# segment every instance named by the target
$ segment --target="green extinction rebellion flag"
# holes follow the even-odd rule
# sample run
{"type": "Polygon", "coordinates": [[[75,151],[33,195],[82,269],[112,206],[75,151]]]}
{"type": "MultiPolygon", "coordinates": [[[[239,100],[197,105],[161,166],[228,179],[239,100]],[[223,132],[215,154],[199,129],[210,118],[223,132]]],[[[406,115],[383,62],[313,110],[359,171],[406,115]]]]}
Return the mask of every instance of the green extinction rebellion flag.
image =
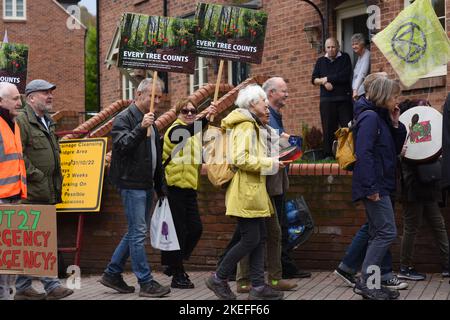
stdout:
{"type": "Polygon", "coordinates": [[[416,0],[413,4],[404,9],[385,29],[374,37],[373,41],[391,64],[398,75],[403,84],[408,87],[412,85],[421,77],[434,70],[439,66],[447,64],[450,59],[450,42],[437,17],[429,0],[416,0]]]}

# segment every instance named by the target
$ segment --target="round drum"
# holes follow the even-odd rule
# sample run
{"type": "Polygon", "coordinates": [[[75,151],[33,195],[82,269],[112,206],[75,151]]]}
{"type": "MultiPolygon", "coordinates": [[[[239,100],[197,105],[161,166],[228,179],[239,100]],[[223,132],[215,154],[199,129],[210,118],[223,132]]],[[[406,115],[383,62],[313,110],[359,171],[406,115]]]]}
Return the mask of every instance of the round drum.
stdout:
{"type": "Polygon", "coordinates": [[[407,132],[406,142],[407,149],[404,158],[411,161],[418,162],[427,162],[435,159],[440,155],[442,147],[442,126],[443,118],[441,113],[432,107],[426,106],[418,106],[410,109],[401,114],[399,120],[406,126],[407,132]]]}

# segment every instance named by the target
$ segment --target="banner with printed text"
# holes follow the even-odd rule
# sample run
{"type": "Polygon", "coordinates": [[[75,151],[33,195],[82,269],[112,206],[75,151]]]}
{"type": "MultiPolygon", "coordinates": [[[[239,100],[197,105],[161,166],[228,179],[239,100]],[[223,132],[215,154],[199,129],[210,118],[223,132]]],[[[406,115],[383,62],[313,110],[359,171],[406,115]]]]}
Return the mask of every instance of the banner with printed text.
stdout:
{"type": "Polygon", "coordinates": [[[16,85],[20,93],[24,93],[25,91],[27,75],[28,53],[29,51],[28,46],[23,44],[0,42],[0,82],[8,82],[16,85]]]}
{"type": "Polygon", "coordinates": [[[225,6],[213,4],[198,3],[196,13],[196,39],[197,55],[199,56],[238,61],[246,63],[251,63],[260,64],[262,59],[266,29],[268,17],[267,13],[263,11],[249,9],[231,6],[225,6]]]}
{"type": "Polygon", "coordinates": [[[57,238],[56,215],[55,205],[10,205],[2,204],[0,207],[0,274],[23,274],[28,275],[53,277],[57,276],[58,265],[57,264],[57,238]]]}
{"type": "Polygon", "coordinates": [[[96,212],[100,211],[103,182],[104,175],[107,138],[91,138],[87,139],[60,140],[61,158],[61,171],[63,176],[62,195],[62,202],[56,205],[57,212],[96,212]]]}
{"type": "Polygon", "coordinates": [[[120,40],[118,66],[125,68],[148,69],[155,71],[166,72],[188,73],[193,74],[195,67],[195,47],[194,43],[195,23],[194,19],[184,19],[168,17],[152,16],[131,13],[127,13],[122,16],[120,28],[120,40]]]}

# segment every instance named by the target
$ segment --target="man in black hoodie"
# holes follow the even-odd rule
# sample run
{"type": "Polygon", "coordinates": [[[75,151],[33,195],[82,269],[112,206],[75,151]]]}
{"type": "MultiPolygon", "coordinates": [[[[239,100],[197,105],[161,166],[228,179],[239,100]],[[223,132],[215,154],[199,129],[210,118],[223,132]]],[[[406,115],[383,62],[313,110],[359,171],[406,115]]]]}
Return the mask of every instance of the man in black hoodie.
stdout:
{"type": "Polygon", "coordinates": [[[325,157],[333,157],[332,149],[332,145],[335,138],[333,133],[340,127],[346,127],[353,117],[352,94],[352,66],[350,58],[348,54],[339,50],[339,44],[337,40],[333,38],[328,38],[325,43],[326,54],[318,59],[314,68],[312,75],[312,83],[320,87],[320,113],[322,125],[324,145],[323,145],[325,157]]]}

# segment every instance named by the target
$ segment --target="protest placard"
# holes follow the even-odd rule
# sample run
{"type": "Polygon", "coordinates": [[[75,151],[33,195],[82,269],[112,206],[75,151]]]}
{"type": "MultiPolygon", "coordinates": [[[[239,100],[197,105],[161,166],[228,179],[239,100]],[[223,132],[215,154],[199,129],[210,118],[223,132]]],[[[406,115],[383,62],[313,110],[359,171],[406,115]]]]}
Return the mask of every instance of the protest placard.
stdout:
{"type": "Polygon", "coordinates": [[[0,205],[0,274],[21,274],[53,277],[57,276],[58,265],[57,264],[57,238],[56,215],[55,205],[0,205]]]}
{"type": "Polygon", "coordinates": [[[20,93],[24,93],[25,91],[27,75],[28,51],[29,51],[28,46],[23,44],[0,42],[0,82],[8,82],[16,85],[20,93]]]}
{"type": "Polygon", "coordinates": [[[268,16],[264,11],[260,11],[238,7],[203,3],[198,3],[195,16],[196,22],[196,36],[195,40],[196,50],[196,54],[200,56],[220,59],[219,67],[216,84],[215,92],[213,101],[216,102],[218,98],[219,87],[221,80],[224,64],[224,60],[241,61],[239,62],[261,64],[268,16]]]}
{"type": "Polygon", "coordinates": [[[268,15],[263,11],[249,9],[237,7],[203,3],[199,3],[196,12],[196,17],[197,29],[195,43],[197,50],[197,55],[207,57],[238,61],[248,63],[260,64],[262,59],[268,15]]]}
{"type": "Polygon", "coordinates": [[[168,17],[152,16],[130,13],[125,13],[122,17],[120,28],[120,41],[118,66],[125,68],[148,69],[165,72],[194,73],[195,67],[195,46],[194,42],[195,32],[195,21],[191,19],[184,19],[168,17]]]}

